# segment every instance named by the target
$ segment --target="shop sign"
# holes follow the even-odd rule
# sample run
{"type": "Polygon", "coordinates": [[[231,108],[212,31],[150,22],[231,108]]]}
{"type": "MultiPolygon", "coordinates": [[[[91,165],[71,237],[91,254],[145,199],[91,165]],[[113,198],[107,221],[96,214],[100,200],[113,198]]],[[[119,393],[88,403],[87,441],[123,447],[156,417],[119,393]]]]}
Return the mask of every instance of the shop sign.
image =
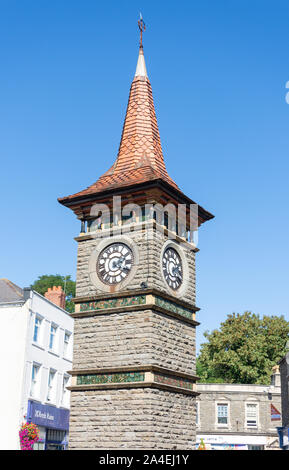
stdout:
{"type": "Polygon", "coordinates": [[[29,400],[28,404],[28,408],[27,419],[35,424],[47,428],[63,430],[69,430],[69,410],[57,408],[49,405],[43,405],[29,400]]]}
{"type": "Polygon", "coordinates": [[[273,404],[271,404],[271,421],[277,421],[281,420],[281,414],[273,404]]]}
{"type": "Polygon", "coordinates": [[[253,445],[257,446],[266,445],[266,436],[246,435],[209,435],[201,434],[197,436],[197,445],[202,438],[206,445],[209,444],[213,446],[221,445],[226,446],[233,446],[237,445],[240,446],[253,445]]]}

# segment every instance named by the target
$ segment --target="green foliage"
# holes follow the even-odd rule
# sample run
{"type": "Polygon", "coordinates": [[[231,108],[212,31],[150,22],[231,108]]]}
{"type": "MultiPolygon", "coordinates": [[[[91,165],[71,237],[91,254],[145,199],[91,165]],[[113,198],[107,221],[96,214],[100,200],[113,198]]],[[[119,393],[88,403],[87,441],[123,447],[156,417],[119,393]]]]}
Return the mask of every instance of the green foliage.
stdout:
{"type": "Polygon", "coordinates": [[[65,307],[67,311],[71,313],[74,312],[74,304],[71,300],[75,295],[75,291],[76,285],[75,281],[71,280],[71,276],[63,276],[59,274],[53,275],[43,275],[38,278],[30,287],[37,292],[43,296],[49,287],[57,286],[61,286],[66,294],[66,305],[65,307]]]}
{"type": "Polygon", "coordinates": [[[269,384],[273,366],[285,355],[286,350],[285,346],[288,339],[289,331],[289,322],[286,321],[283,316],[265,316],[261,318],[257,315],[250,312],[246,312],[243,314],[229,314],[226,321],[222,323],[219,330],[213,330],[211,333],[207,332],[204,335],[208,342],[203,344],[202,343],[200,353],[197,359],[197,374],[200,378],[200,382],[211,383],[219,382],[232,383],[257,384],[269,384]]]}

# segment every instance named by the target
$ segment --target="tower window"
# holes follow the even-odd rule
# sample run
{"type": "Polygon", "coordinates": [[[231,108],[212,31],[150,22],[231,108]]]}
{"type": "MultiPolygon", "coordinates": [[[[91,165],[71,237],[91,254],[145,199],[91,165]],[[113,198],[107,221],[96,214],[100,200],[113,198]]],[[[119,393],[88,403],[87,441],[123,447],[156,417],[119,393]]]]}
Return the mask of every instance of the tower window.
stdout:
{"type": "Polygon", "coordinates": [[[91,220],[90,219],[87,223],[88,228],[88,232],[92,232],[97,230],[101,230],[102,228],[102,219],[103,218],[99,217],[98,218],[91,220]]]}

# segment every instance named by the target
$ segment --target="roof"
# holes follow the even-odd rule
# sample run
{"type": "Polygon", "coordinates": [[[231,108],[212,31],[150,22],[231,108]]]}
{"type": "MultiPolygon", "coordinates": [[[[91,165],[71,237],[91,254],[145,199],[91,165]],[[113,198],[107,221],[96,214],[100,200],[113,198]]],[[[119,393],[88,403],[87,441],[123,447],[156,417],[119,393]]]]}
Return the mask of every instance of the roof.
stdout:
{"type": "Polygon", "coordinates": [[[24,299],[24,294],[23,289],[18,286],[7,279],[3,278],[1,279],[0,280],[0,302],[5,303],[3,302],[8,302],[23,301],[24,299]]]}
{"type": "Polygon", "coordinates": [[[161,179],[167,183],[175,189],[180,189],[168,174],[165,166],[156,116],[154,106],[151,85],[147,75],[143,51],[143,47],[140,47],[136,73],[131,86],[125,119],[117,158],[113,166],[94,183],[87,188],[75,194],[62,198],[58,199],[60,203],[64,203],[70,200],[81,197],[99,193],[108,190],[161,179]]]}

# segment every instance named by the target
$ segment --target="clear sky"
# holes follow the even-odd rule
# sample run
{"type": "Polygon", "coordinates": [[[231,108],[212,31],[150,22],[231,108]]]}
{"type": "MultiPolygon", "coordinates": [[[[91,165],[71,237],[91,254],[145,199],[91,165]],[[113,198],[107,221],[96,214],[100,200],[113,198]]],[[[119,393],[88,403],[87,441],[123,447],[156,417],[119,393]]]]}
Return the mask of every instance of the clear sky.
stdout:
{"type": "Polygon", "coordinates": [[[79,224],[73,213],[59,204],[56,198],[79,191],[95,181],[113,163],[117,154],[130,86],[135,70],[138,52],[137,20],[140,10],[148,27],[144,35],[144,49],[148,73],[152,86],[164,154],[168,171],[185,193],[215,215],[215,219],[205,224],[200,230],[197,260],[197,304],[201,308],[198,347],[203,340],[203,331],[217,328],[229,313],[249,310],[261,314],[283,315],[289,321],[289,254],[288,250],[289,232],[288,210],[289,196],[289,104],[285,102],[286,84],[289,79],[289,5],[287,0],[243,0],[117,1],[101,2],[94,0],[0,0],[0,130],[1,192],[0,275],[23,287],[31,284],[40,274],[71,274],[75,280],[77,243],[73,239],[79,232],[79,224]]]}

